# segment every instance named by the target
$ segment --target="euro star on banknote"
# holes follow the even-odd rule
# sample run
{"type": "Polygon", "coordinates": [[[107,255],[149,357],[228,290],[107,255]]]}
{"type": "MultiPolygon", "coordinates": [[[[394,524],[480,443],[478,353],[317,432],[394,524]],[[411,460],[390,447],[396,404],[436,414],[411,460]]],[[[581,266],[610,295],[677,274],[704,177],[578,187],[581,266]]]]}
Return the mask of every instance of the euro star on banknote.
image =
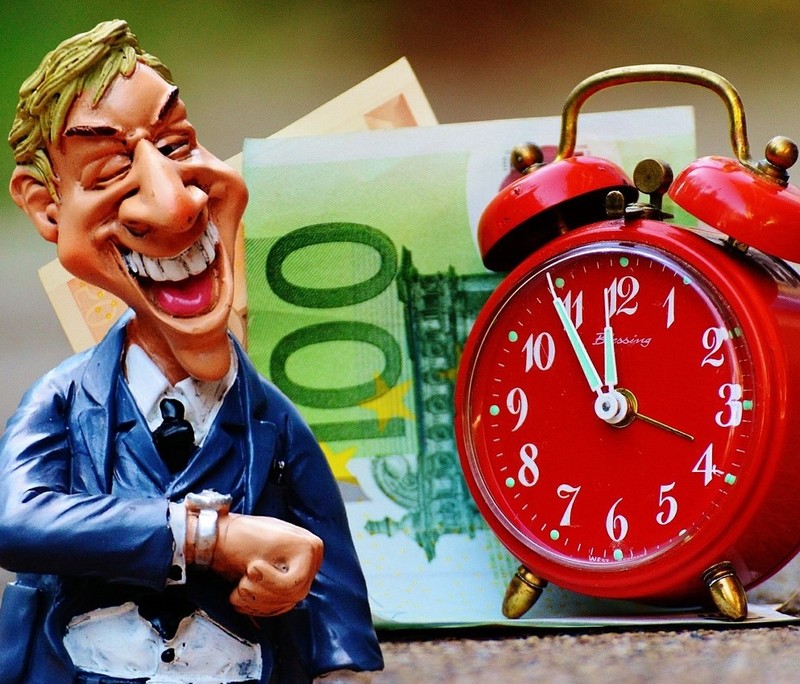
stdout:
{"type": "MultiPolygon", "coordinates": [[[[247,140],[242,167],[251,195],[245,218],[249,353],[256,366],[295,402],[319,439],[346,496],[348,515],[369,588],[377,625],[414,626],[474,624],[500,621],[502,596],[517,564],[500,546],[482,521],[462,479],[453,433],[453,388],[460,352],[477,312],[501,277],[484,269],[476,245],[476,225],[485,205],[515,174],[508,162],[513,145],[534,140],[552,156],[560,134],[560,117],[456,124],[285,139],[247,140]]],[[[693,112],[687,107],[586,114],[579,121],[578,152],[614,160],[630,173],[643,157],[660,157],[679,170],[695,158],[693,112]]],[[[623,610],[550,588],[535,609],[535,615],[553,617],[623,610]]],[[[664,207],[685,224],[689,219],[671,204],[664,207]]]]}

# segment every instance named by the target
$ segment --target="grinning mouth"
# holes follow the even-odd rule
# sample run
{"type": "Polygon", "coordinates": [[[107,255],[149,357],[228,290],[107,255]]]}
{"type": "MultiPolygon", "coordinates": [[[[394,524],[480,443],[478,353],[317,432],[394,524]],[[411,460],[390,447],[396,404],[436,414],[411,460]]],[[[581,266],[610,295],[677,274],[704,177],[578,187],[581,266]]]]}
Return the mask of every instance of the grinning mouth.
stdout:
{"type": "Polygon", "coordinates": [[[163,258],[150,257],[135,251],[129,251],[123,254],[123,258],[130,274],[137,278],[147,278],[155,282],[179,282],[204,272],[214,260],[216,255],[216,247],[219,240],[219,232],[213,224],[209,223],[205,231],[196,242],[179,254],[173,257],[163,258]]]}
{"type": "Polygon", "coordinates": [[[151,303],[164,313],[172,317],[187,318],[205,314],[214,307],[217,295],[217,278],[215,265],[219,240],[219,230],[211,223],[196,242],[176,256],[164,258],[151,257],[132,251],[123,254],[123,259],[129,272],[134,278],[151,303]]]}

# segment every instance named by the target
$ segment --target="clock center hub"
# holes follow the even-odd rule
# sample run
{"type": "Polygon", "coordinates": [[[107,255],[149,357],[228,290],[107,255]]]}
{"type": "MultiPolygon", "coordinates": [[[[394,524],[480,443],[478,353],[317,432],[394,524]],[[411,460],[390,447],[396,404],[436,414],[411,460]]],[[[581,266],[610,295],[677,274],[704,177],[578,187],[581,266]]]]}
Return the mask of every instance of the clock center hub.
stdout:
{"type": "Polygon", "coordinates": [[[638,402],[633,393],[626,389],[618,388],[599,394],[595,401],[594,408],[597,417],[609,424],[621,428],[630,424],[637,415],[638,407],[638,402]]]}

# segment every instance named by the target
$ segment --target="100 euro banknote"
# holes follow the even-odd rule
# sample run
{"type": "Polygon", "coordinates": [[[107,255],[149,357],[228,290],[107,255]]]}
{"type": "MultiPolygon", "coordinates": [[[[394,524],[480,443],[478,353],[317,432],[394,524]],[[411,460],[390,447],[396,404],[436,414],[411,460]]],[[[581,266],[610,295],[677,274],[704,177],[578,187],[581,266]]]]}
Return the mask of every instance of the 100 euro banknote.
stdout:
{"type": "MultiPolygon", "coordinates": [[[[453,431],[453,389],[461,349],[479,309],[502,277],[484,269],[476,245],[477,220],[495,193],[515,175],[508,162],[511,147],[530,139],[551,152],[559,139],[560,117],[551,117],[285,139],[248,140],[245,145],[242,168],[252,196],[245,218],[249,353],[258,367],[298,406],[318,438],[344,491],[352,530],[369,585],[373,611],[379,624],[421,625],[481,623],[499,619],[502,594],[516,564],[487,530],[470,498],[461,475],[453,431]]],[[[691,108],[673,108],[582,115],[579,130],[579,152],[614,160],[629,172],[643,157],[657,157],[680,169],[695,157],[693,117],[691,108]]],[[[554,591],[537,611],[568,611],[569,595],[554,591]]]]}

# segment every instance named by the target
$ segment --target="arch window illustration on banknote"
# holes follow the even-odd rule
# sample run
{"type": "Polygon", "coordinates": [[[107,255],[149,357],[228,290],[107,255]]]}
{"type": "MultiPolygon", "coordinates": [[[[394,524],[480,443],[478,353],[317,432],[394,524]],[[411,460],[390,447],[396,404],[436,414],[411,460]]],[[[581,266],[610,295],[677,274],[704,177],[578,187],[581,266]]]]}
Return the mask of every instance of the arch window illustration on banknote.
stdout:
{"type": "Polygon", "coordinates": [[[423,275],[413,266],[411,251],[404,249],[397,278],[398,294],[405,307],[407,345],[412,364],[418,450],[413,465],[406,456],[398,460],[376,459],[372,462],[373,477],[384,494],[409,512],[399,520],[388,518],[367,521],[367,530],[372,534],[393,534],[401,532],[413,537],[423,549],[428,560],[435,558],[436,542],[442,534],[465,534],[472,538],[477,528],[486,527],[467,491],[455,453],[455,443],[452,429],[454,374],[464,342],[478,311],[500,280],[497,274],[458,275],[452,268],[445,272],[423,275]]]}

